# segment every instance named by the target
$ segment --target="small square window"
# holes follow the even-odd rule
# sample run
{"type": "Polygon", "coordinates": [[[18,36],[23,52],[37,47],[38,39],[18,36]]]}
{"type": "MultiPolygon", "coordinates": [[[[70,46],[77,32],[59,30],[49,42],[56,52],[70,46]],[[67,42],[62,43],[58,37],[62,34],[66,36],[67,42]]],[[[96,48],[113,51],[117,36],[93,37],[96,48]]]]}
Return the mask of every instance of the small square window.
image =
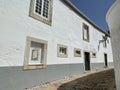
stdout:
{"type": "Polygon", "coordinates": [[[25,52],[25,56],[24,69],[32,69],[45,68],[46,66],[47,52],[47,41],[42,40],[30,37],[27,37],[26,48],[25,52]]]}
{"type": "Polygon", "coordinates": [[[30,16],[45,23],[51,25],[52,19],[52,0],[31,0],[30,9],[30,16]]]}
{"type": "Polygon", "coordinates": [[[67,46],[59,44],[57,46],[57,56],[63,58],[67,58],[68,57],[68,53],[67,46]]]}
{"type": "Polygon", "coordinates": [[[81,57],[81,50],[76,48],[74,48],[74,57],[81,57]]]}
{"type": "Polygon", "coordinates": [[[83,40],[87,41],[88,43],[89,41],[89,27],[85,24],[83,24],[83,40]]]}
{"type": "Polygon", "coordinates": [[[92,58],[96,58],[96,53],[92,53],[92,58]]]}

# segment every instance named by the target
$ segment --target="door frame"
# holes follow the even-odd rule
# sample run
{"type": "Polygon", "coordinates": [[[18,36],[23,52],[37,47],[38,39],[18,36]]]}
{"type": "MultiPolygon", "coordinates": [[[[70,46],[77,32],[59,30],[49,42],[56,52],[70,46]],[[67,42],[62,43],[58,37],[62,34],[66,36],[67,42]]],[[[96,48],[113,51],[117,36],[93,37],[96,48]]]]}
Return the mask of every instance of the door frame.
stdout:
{"type": "Polygon", "coordinates": [[[83,52],[84,56],[83,54],[84,58],[82,59],[84,59],[84,63],[83,64],[84,68],[84,72],[87,72],[92,70],[91,65],[91,58],[90,60],[91,55],[90,51],[85,51],[83,52]],[[85,53],[89,53],[89,60],[90,70],[86,70],[85,67],[85,53]]]}
{"type": "Polygon", "coordinates": [[[108,54],[106,53],[105,52],[104,55],[104,67],[107,68],[108,66],[108,54]],[[106,54],[107,55],[107,65],[106,67],[105,55],[106,54]]]}

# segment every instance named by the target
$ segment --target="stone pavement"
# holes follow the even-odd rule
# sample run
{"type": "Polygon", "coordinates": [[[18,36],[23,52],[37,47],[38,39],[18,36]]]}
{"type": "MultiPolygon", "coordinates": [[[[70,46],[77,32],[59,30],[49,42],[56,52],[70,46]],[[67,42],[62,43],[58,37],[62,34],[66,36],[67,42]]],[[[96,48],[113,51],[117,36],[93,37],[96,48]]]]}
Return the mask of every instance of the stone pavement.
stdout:
{"type": "Polygon", "coordinates": [[[89,72],[85,73],[81,75],[82,74],[78,75],[75,75],[70,77],[66,77],[63,79],[58,80],[47,83],[43,85],[38,86],[28,89],[25,90],[116,90],[115,81],[114,73],[114,69],[112,68],[107,68],[105,69],[98,70],[100,69],[96,70],[98,71],[89,72]]]}

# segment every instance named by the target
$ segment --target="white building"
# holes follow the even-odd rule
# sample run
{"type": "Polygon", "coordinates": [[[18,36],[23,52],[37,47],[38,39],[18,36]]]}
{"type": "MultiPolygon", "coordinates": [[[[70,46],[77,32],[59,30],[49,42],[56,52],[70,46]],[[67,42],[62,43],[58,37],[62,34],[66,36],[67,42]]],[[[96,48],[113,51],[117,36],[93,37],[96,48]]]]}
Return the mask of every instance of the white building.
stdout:
{"type": "Polygon", "coordinates": [[[0,90],[21,90],[41,84],[54,80],[62,78],[66,76],[70,76],[75,74],[79,74],[83,73],[87,71],[91,71],[102,68],[111,66],[113,61],[111,46],[110,35],[106,32],[100,28],[91,21],[72,4],[71,4],[69,0],[0,0],[0,64],[0,90]]]}
{"type": "Polygon", "coordinates": [[[112,45],[113,55],[115,70],[115,74],[116,80],[115,78],[116,82],[117,90],[120,90],[120,9],[119,11],[120,7],[120,0],[116,0],[115,2],[111,7],[108,12],[106,16],[106,19],[108,23],[111,34],[111,39],[112,45]]]}

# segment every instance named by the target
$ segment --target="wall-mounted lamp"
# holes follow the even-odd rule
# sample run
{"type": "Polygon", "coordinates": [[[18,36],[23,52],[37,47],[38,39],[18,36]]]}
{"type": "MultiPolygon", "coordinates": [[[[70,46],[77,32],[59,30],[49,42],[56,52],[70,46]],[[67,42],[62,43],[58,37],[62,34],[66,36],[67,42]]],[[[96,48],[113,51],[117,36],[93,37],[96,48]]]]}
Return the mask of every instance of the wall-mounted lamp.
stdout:
{"type": "Polygon", "coordinates": [[[99,52],[100,47],[100,43],[104,43],[104,47],[107,47],[106,40],[108,44],[109,43],[108,36],[106,35],[102,37],[104,38],[101,40],[99,40],[98,50],[99,52]]]}
{"type": "Polygon", "coordinates": [[[99,44],[107,41],[108,37],[106,34],[105,37],[104,35],[102,40],[99,40],[99,44]]]}

